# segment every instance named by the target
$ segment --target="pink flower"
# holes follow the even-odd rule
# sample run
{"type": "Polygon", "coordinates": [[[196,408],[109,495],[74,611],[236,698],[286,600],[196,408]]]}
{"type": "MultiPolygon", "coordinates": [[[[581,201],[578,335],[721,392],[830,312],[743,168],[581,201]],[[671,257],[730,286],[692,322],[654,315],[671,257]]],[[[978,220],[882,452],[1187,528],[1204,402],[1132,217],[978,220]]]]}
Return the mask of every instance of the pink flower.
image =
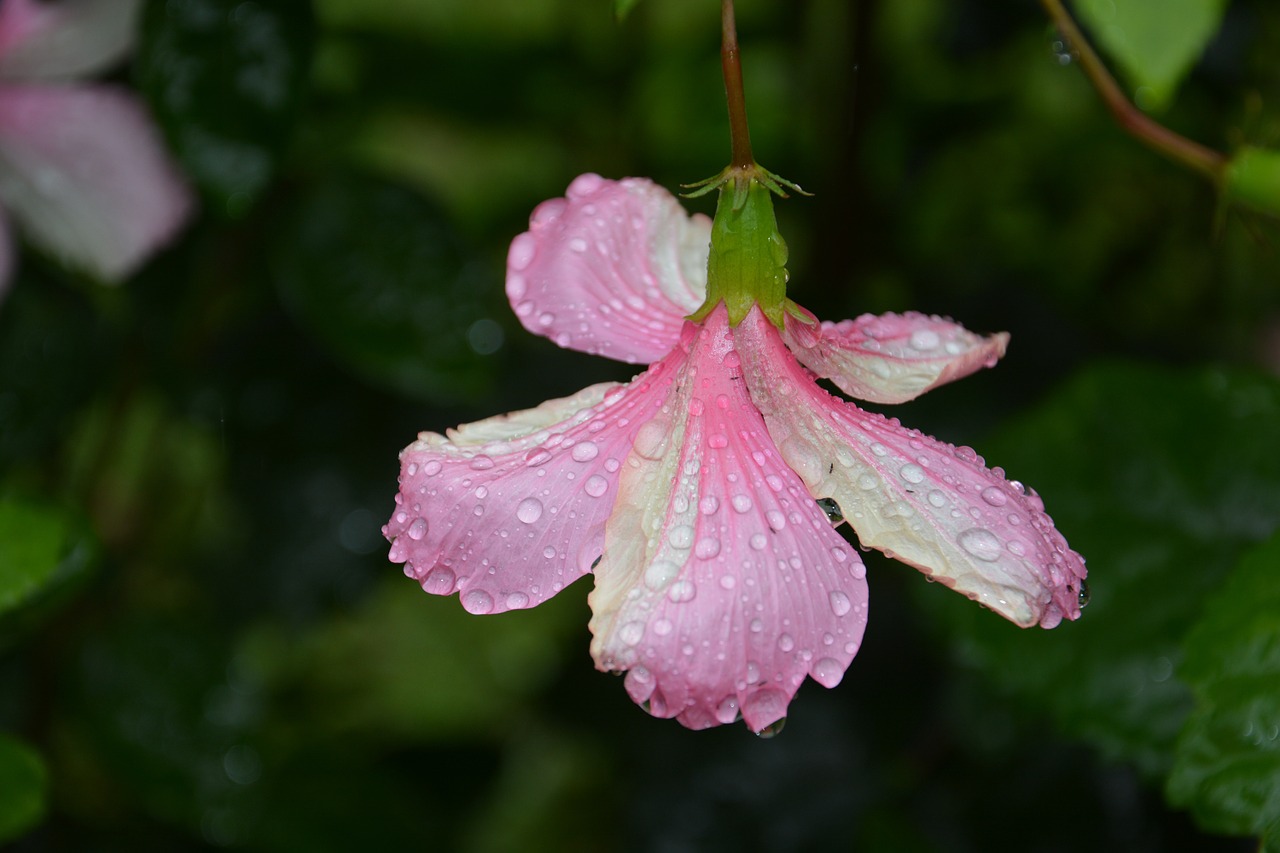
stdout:
{"type": "Polygon", "coordinates": [[[601,670],[626,671],[626,691],[651,713],[698,729],[741,718],[757,733],[778,722],[806,675],[828,688],[838,684],[859,647],[868,615],[864,563],[832,525],[841,511],[863,546],[889,553],[1020,625],[1049,627],[1079,616],[1085,569],[1031,493],[966,448],[955,448],[833,396],[814,383],[816,373],[863,400],[898,403],[997,361],[1008,336],[980,337],[945,319],[905,313],[822,325],[793,305],[781,330],[756,306],[734,327],[722,302],[699,323],[686,320],[705,300],[710,220],[686,215],[673,196],[646,180],[609,181],[586,174],[572,182],[566,197],[541,204],[509,251],[507,293],[524,326],[567,347],[651,366],[628,384],[604,383],[538,407],[462,426],[443,435],[425,432],[401,454],[400,494],[386,532],[392,557],[431,594],[460,593],[463,606],[475,614],[533,607],[586,573],[594,573],[591,653],[601,670]]]}
{"type": "Polygon", "coordinates": [[[69,84],[68,80],[101,71],[123,57],[131,45],[140,0],[62,0],[53,4],[30,0],[0,1],[0,203],[0,295],[11,276],[14,258],[5,212],[12,215],[31,241],[53,255],[111,282],[125,277],[178,230],[188,214],[192,203],[141,104],[131,94],[112,86],[69,84]]]}

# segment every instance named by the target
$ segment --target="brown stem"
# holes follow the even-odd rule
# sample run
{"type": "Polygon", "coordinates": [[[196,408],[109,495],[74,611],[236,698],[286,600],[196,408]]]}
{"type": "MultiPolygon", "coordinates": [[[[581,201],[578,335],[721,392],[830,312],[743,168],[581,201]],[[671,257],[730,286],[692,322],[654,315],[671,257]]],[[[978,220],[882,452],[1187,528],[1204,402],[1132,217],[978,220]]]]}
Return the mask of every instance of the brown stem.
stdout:
{"type": "Polygon", "coordinates": [[[1221,180],[1227,161],[1224,155],[1178,134],[1156,122],[1132,104],[1072,19],[1060,0],[1040,0],[1054,25],[1077,53],[1082,69],[1121,128],[1152,149],[1175,161],[1202,173],[1216,182],[1221,180]]]}
{"type": "Polygon", "coordinates": [[[722,65],[730,123],[732,149],[731,156],[731,166],[743,168],[754,165],[747,117],[741,63],[738,45],[733,0],[722,0],[722,65]]]}

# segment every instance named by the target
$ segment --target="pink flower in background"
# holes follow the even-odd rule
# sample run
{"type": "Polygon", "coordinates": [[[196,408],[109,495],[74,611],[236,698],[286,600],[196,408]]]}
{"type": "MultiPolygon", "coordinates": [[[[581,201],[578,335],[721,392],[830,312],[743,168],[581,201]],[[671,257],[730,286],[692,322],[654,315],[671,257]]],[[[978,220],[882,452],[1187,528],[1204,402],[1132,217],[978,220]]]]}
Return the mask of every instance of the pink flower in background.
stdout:
{"type": "Polygon", "coordinates": [[[908,563],[1024,627],[1078,618],[1086,568],[1043,512],[1040,499],[966,448],[955,448],[833,396],[814,383],[816,373],[855,397],[897,403],[997,361],[1008,336],[980,337],[947,320],[916,314],[867,316],[837,324],[821,324],[796,307],[781,330],[756,306],[734,327],[722,302],[699,323],[685,320],[706,298],[710,219],[686,215],[671,194],[645,180],[610,181],[586,174],[573,182],[565,198],[544,202],[509,250],[507,293],[524,326],[566,347],[651,366],[628,384],[603,383],[532,409],[461,426],[443,435],[426,432],[404,451],[396,510],[385,529],[392,557],[431,594],[457,594],[472,613],[495,613],[537,605],[586,573],[593,573],[591,653],[601,670],[626,671],[626,691],[652,713],[698,729],[741,718],[757,733],[778,722],[806,675],[828,688],[838,683],[859,647],[867,619],[868,587],[860,555],[833,527],[842,512],[862,543],[908,563]]]}
{"type": "Polygon", "coordinates": [[[68,81],[101,71],[123,58],[132,43],[140,0],[1,0],[0,13],[0,294],[11,277],[15,254],[6,216],[11,216],[32,244],[109,282],[126,277],[180,228],[191,209],[191,200],[142,105],[133,95],[115,86],[75,84],[68,81]]]}

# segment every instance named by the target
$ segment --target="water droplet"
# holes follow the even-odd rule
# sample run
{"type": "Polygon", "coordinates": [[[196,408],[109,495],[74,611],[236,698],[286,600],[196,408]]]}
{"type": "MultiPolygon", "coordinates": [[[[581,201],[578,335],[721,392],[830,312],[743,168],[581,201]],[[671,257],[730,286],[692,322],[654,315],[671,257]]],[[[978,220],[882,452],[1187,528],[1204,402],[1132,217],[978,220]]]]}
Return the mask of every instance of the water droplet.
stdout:
{"type": "Polygon", "coordinates": [[[811,488],[821,482],[826,470],[814,448],[807,443],[795,438],[788,438],[778,448],[784,462],[804,480],[811,488]]]}
{"type": "Polygon", "coordinates": [[[865,491],[870,491],[875,489],[880,485],[880,480],[872,474],[868,473],[864,473],[858,476],[857,483],[858,487],[865,491]]]}
{"type": "Polygon", "coordinates": [[[439,474],[443,468],[442,463],[437,460],[431,460],[424,465],[421,472],[426,476],[430,477],[439,474]]]}
{"type": "Polygon", "coordinates": [[[784,529],[786,525],[786,520],[784,515],[778,510],[769,510],[766,514],[766,520],[770,528],[776,532],[784,529]]]}
{"type": "Polygon", "coordinates": [[[543,505],[537,498],[526,498],[518,504],[516,512],[517,517],[522,523],[531,524],[535,522],[542,516],[543,510],[543,505]]]}
{"type": "Polygon", "coordinates": [[[715,713],[716,720],[723,724],[729,724],[737,721],[741,717],[738,699],[734,696],[729,696],[722,700],[717,706],[715,713]]]}
{"type": "Polygon", "coordinates": [[[838,503],[833,498],[821,498],[816,501],[819,508],[823,510],[833,527],[837,527],[845,521],[844,516],[838,503]]]}
{"type": "Polygon", "coordinates": [[[444,595],[452,593],[455,587],[456,575],[449,569],[438,565],[436,568],[432,569],[422,581],[422,588],[428,593],[444,595]]]}
{"type": "Polygon", "coordinates": [[[474,470],[487,470],[494,467],[494,461],[489,456],[481,454],[474,457],[470,464],[470,468],[474,470]]]}
{"type": "Polygon", "coordinates": [[[701,559],[711,559],[715,557],[720,553],[721,547],[721,543],[718,538],[708,537],[698,541],[694,552],[697,557],[701,559]]]}
{"type": "Polygon", "coordinates": [[[744,494],[737,494],[731,500],[731,504],[734,510],[739,513],[746,513],[752,508],[753,504],[751,498],[744,494]]]}
{"type": "Polygon", "coordinates": [[[420,541],[427,535],[428,529],[428,522],[423,518],[416,518],[409,526],[407,532],[409,538],[416,541],[420,541]]]}
{"type": "Polygon", "coordinates": [[[786,724],[785,715],[760,730],[755,734],[762,739],[770,739],[782,732],[786,724]]]}
{"type": "Polygon", "coordinates": [[[602,496],[608,491],[608,481],[599,475],[592,475],[584,484],[584,490],[590,497],[597,498],[602,496]]]}
{"type": "Polygon", "coordinates": [[[931,490],[926,497],[928,502],[935,508],[944,508],[947,504],[947,500],[945,495],[939,490],[931,490]]]}
{"type": "Polygon", "coordinates": [[[633,621],[627,623],[622,626],[619,632],[619,639],[625,644],[629,646],[633,646],[640,642],[644,633],[644,624],[638,621],[633,621]]]}
{"type": "Polygon", "coordinates": [[[653,633],[658,636],[668,636],[673,629],[673,625],[671,621],[664,618],[660,618],[654,622],[652,629],[653,633]]]}
{"type": "Polygon", "coordinates": [[[667,437],[667,425],[659,420],[651,420],[642,426],[637,433],[633,446],[636,453],[644,458],[652,460],[660,460],[667,437]]]}
{"type": "Polygon", "coordinates": [[[529,603],[529,598],[527,594],[516,591],[508,594],[505,600],[506,606],[509,610],[521,609],[527,607],[529,603]]]}
{"type": "Polygon", "coordinates": [[[727,447],[728,441],[726,436],[722,433],[713,433],[708,440],[708,446],[713,449],[722,449],[727,447]]]}
{"type": "Polygon", "coordinates": [[[878,457],[882,457],[886,456],[888,452],[886,447],[879,442],[873,442],[870,447],[871,452],[878,457]]]}
{"type": "Polygon", "coordinates": [[[730,350],[723,356],[722,363],[724,367],[731,370],[739,368],[741,364],[741,359],[738,353],[734,350],[730,350]]]}
{"type": "Polygon", "coordinates": [[[763,550],[767,544],[767,537],[762,533],[754,533],[749,540],[749,546],[754,550],[763,550]]]}
{"type": "Polygon", "coordinates": [[[811,675],[817,682],[825,687],[830,688],[837,686],[842,679],[844,672],[844,667],[836,660],[832,658],[822,658],[813,665],[810,671],[811,675]]]}
{"type": "Polygon", "coordinates": [[[574,237],[568,241],[568,248],[573,252],[580,254],[587,252],[588,244],[586,240],[580,237],[574,237]]]}
{"type": "Polygon", "coordinates": [[[556,555],[556,549],[549,545],[544,548],[543,553],[544,558],[549,559],[553,559],[556,555]]]}
{"type": "Polygon", "coordinates": [[[845,616],[851,609],[852,605],[848,595],[841,591],[836,591],[830,592],[829,600],[832,611],[836,616],[841,617],[845,616]]]}
{"type": "Polygon", "coordinates": [[[677,525],[671,529],[668,535],[668,541],[672,547],[683,550],[691,547],[695,534],[694,529],[688,525],[677,525]]]}
{"type": "Polygon", "coordinates": [[[494,604],[492,597],[486,592],[482,590],[471,590],[464,595],[462,599],[462,606],[469,612],[473,614],[483,615],[491,612],[493,608],[494,604]]]}
{"type": "Polygon", "coordinates": [[[679,571],[679,567],[670,561],[660,560],[650,565],[644,572],[644,583],[651,591],[661,591],[676,577],[679,571]]]}
{"type": "Polygon", "coordinates": [[[574,446],[571,452],[571,456],[575,461],[582,462],[590,461],[596,458],[599,452],[599,448],[594,442],[588,441],[582,441],[574,446]]]}
{"type": "Polygon", "coordinates": [[[981,496],[985,502],[994,507],[1003,507],[1007,502],[1007,496],[1002,490],[993,486],[985,488],[981,493],[981,496]]]}
{"type": "Polygon", "coordinates": [[[991,532],[982,528],[972,528],[959,534],[957,541],[964,550],[971,555],[981,560],[991,562],[995,561],[1000,558],[1001,546],[999,539],[991,532]]]}
{"type": "Polygon", "coordinates": [[[916,484],[923,482],[925,475],[924,471],[920,466],[913,463],[908,463],[901,468],[899,473],[903,480],[909,483],[916,484]]]}
{"type": "Polygon", "coordinates": [[[909,346],[914,349],[921,351],[930,351],[940,346],[941,340],[939,336],[935,331],[927,329],[920,329],[911,334],[909,341],[909,346]]]}
{"type": "Polygon", "coordinates": [[[770,489],[776,493],[781,492],[785,485],[780,477],[771,473],[765,479],[766,484],[770,489]]]}
{"type": "Polygon", "coordinates": [[[699,417],[703,415],[705,411],[705,405],[701,399],[695,398],[689,402],[689,414],[694,417],[699,417]]]}
{"type": "Polygon", "coordinates": [[[1086,607],[1090,600],[1090,591],[1086,580],[1082,578],[1079,583],[1078,600],[1078,606],[1082,608],[1086,607]]]}
{"type": "Polygon", "coordinates": [[[782,633],[778,639],[778,648],[784,652],[789,652],[793,650],[795,646],[794,638],[789,633],[782,633]]]}
{"type": "Polygon", "coordinates": [[[672,601],[678,603],[686,602],[691,600],[695,597],[696,591],[694,584],[687,580],[677,580],[671,587],[668,593],[668,598],[672,601]]]}
{"type": "Polygon", "coordinates": [[[719,499],[713,495],[706,495],[699,501],[699,510],[704,515],[713,515],[718,511],[719,505],[719,499]]]}

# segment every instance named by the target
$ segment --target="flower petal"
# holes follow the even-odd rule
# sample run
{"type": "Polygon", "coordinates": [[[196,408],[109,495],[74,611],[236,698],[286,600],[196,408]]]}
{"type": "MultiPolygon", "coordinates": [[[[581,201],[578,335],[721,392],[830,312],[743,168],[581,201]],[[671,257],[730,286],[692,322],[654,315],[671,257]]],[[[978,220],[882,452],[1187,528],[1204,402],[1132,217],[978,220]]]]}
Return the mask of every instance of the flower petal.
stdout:
{"type": "Polygon", "coordinates": [[[105,280],[118,280],[130,274],[143,260],[176,232],[188,215],[192,201],[139,102],[123,92],[105,87],[0,87],[0,195],[31,241],[58,257],[84,267],[105,280]]]}
{"type": "Polygon", "coordinates": [[[82,77],[104,70],[124,57],[133,44],[141,0],[59,0],[55,2],[40,2],[36,0],[3,0],[0,4],[0,78],[12,80],[46,80],[82,77]]]}
{"type": "Polygon", "coordinates": [[[631,697],[658,717],[674,717],[694,729],[733,721],[740,712],[750,729],[758,732],[779,720],[807,674],[828,688],[838,683],[860,644],[867,617],[867,590],[862,563],[780,457],[744,387],[723,305],[700,328],[689,323],[684,341],[692,347],[660,416],[643,427],[624,466],[617,508],[606,529],[606,546],[590,599],[593,656],[602,670],[627,670],[626,686],[631,697]]]}
{"type": "Polygon", "coordinates": [[[750,390],[784,459],[804,480],[812,496],[835,499],[864,546],[875,548],[912,565],[1023,627],[1038,624],[1050,629],[1063,618],[1078,619],[1085,564],[1054,527],[1037,495],[1006,479],[1000,469],[987,469],[971,448],[956,448],[833,397],[813,383],[785,349],[775,328],[755,312],[741,324],[738,337],[752,340],[742,347],[750,390]]]}
{"type": "Polygon", "coordinates": [[[15,253],[10,230],[6,215],[2,207],[0,210],[0,303],[2,303],[9,287],[15,267],[15,253]]]}
{"type": "Polygon", "coordinates": [[[606,180],[592,173],[575,178],[564,199],[547,200],[532,213],[529,231],[517,236],[509,249],[506,291],[515,312],[527,330],[550,338],[559,345],[632,363],[650,363],[664,357],[678,342],[684,317],[700,306],[705,294],[711,223],[705,215],[688,216],[670,192],[645,179],[606,180]]]}
{"type": "Polygon", "coordinates": [[[837,387],[854,398],[880,403],[902,403],[929,390],[992,365],[1004,354],[1009,338],[1007,332],[985,337],[970,332],[948,319],[910,312],[904,314],[864,315],[856,319],[818,325],[816,319],[808,323],[788,313],[784,336],[798,360],[821,377],[831,379],[837,387]]]}
{"type": "Polygon", "coordinates": [[[390,560],[405,563],[405,574],[416,578],[427,592],[445,595],[460,591],[464,608],[473,613],[494,613],[537,605],[589,571],[603,550],[605,522],[615,502],[619,472],[637,430],[653,415],[664,399],[673,373],[660,362],[626,386],[608,383],[592,386],[572,397],[549,401],[533,409],[462,426],[445,436],[427,432],[401,453],[402,469],[396,511],[382,532],[392,542],[390,560]]]}

